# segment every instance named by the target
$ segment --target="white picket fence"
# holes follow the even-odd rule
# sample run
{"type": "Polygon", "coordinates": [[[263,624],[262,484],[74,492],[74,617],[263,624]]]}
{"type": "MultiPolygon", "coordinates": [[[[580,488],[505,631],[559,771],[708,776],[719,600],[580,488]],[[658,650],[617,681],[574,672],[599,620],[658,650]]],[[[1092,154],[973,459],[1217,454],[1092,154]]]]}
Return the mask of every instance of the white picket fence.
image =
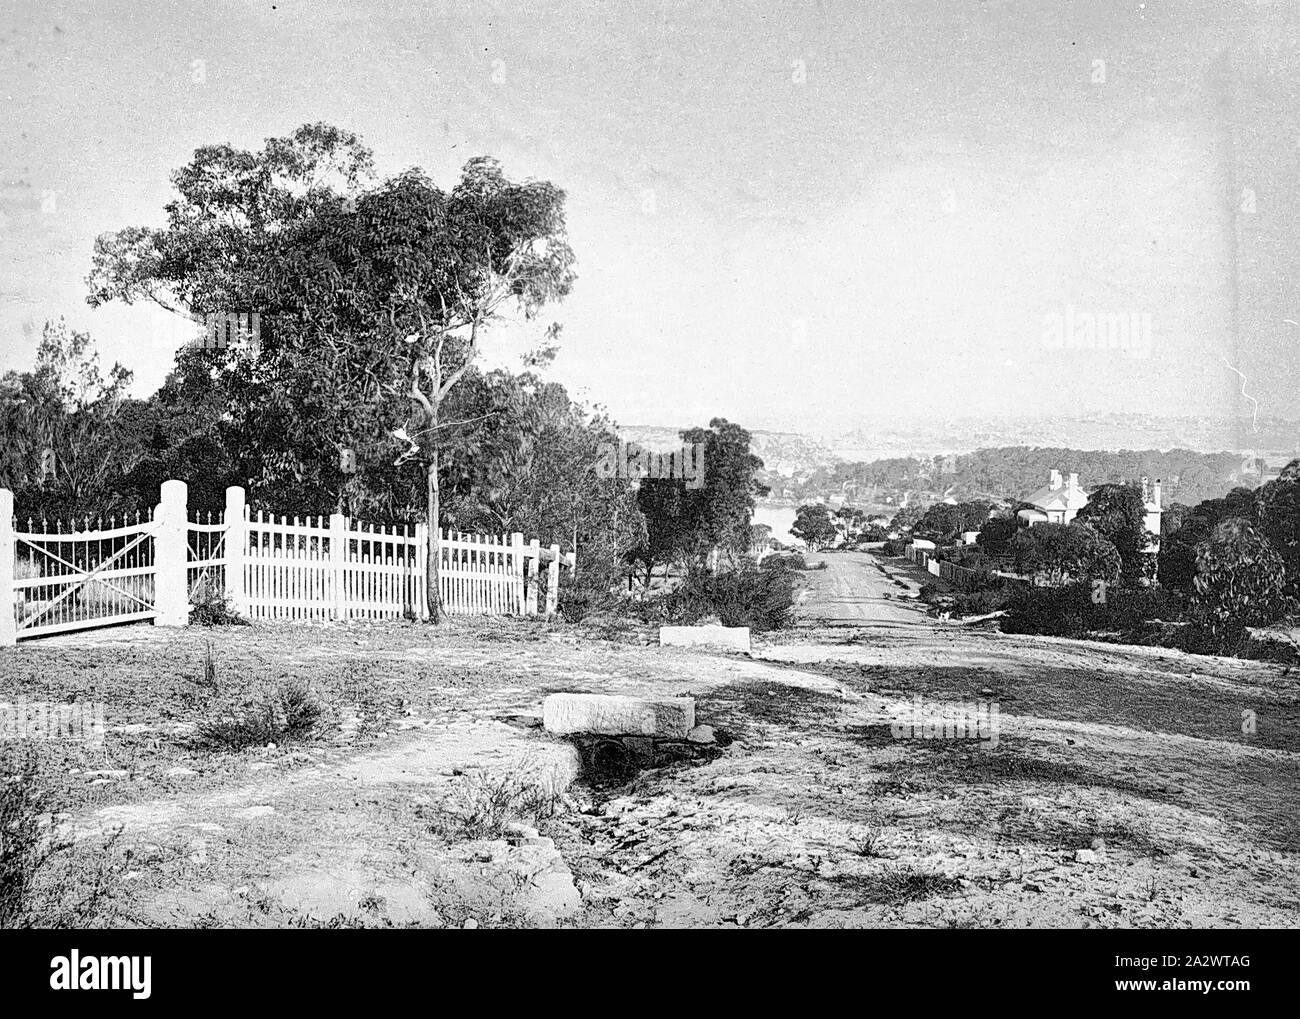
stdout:
{"type": "MultiPolygon", "coordinates": [[[[158,507],[143,520],[79,531],[19,529],[12,518],[13,493],[0,488],[0,646],[28,637],[149,619],[160,625],[186,625],[192,601],[209,592],[228,599],[236,611],[254,620],[316,620],[426,618],[427,526],[381,527],[338,515],[302,518],[249,513],[243,488],[228,488],[225,512],[217,519],[189,518],[183,482],[167,481],[158,507]]],[[[554,615],[562,568],[576,569],[575,553],[524,541],[523,535],[478,535],[447,531],[439,535],[439,589],[444,612],[457,615],[554,615]]]]}

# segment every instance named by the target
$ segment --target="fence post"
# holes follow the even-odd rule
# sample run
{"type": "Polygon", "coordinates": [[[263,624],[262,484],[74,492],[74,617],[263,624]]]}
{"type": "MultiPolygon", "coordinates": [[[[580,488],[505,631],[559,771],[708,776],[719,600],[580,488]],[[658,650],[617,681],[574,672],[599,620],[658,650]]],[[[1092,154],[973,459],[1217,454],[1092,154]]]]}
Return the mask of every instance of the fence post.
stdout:
{"type": "Polygon", "coordinates": [[[15,572],[15,542],[13,528],[13,492],[6,488],[0,488],[0,646],[11,646],[16,644],[16,593],[14,588],[15,572]]]}
{"type": "Polygon", "coordinates": [[[560,545],[553,543],[550,547],[551,558],[548,567],[548,583],[546,601],[546,615],[549,619],[557,612],[560,569],[560,545]]]}
{"type": "Polygon", "coordinates": [[[533,562],[531,581],[526,590],[526,603],[525,610],[528,615],[533,616],[538,615],[539,591],[539,583],[541,567],[541,551],[539,539],[535,538],[530,541],[528,556],[533,562]]]}
{"type": "Polygon", "coordinates": [[[337,622],[345,619],[347,610],[345,584],[345,574],[348,544],[348,518],[340,513],[332,513],[330,517],[330,573],[333,596],[333,617],[337,622]]]}
{"type": "Polygon", "coordinates": [[[156,527],[154,541],[155,595],[155,625],[173,627],[188,626],[189,604],[187,565],[188,552],[187,485],[180,480],[172,479],[164,482],[161,488],[161,501],[155,512],[156,527]]]}
{"type": "Polygon", "coordinates": [[[524,538],[522,532],[513,532],[511,537],[513,580],[513,588],[511,602],[511,613],[522,613],[524,609],[524,538]]]}
{"type": "Polygon", "coordinates": [[[244,571],[247,547],[246,497],[244,488],[237,486],[231,486],[226,489],[226,500],[223,521],[226,527],[224,545],[225,551],[224,594],[237,614],[246,616],[249,610],[244,571]]]}

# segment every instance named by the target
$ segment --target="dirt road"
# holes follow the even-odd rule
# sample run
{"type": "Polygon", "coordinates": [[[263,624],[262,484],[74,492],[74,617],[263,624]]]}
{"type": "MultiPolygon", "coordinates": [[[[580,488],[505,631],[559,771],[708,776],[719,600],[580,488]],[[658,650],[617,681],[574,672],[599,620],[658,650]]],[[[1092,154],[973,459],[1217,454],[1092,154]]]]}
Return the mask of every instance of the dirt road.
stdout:
{"type": "Polygon", "coordinates": [[[806,559],[811,568],[801,575],[806,588],[806,597],[801,601],[799,614],[804,623],[829,626],[874,624],[886,625],[911,624],[925,619],[923,607],[916,597],[924,576],[904,561],[878,558],[868,553],[850,552],[810,554],[806,559]],[[825,563],[825,569],[814,568],[820,563],[825,563]]]}

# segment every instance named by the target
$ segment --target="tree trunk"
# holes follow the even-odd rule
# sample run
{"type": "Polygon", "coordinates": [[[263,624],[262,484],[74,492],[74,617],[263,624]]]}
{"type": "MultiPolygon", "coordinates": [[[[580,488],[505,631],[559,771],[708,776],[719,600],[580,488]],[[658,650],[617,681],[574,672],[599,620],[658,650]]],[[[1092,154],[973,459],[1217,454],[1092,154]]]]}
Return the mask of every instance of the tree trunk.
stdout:
{"type": "Polygon", "coordinates": [[[430,462],[427,468],[426,481],[427,514],[426,601],[430,623],[437,624],[441,621],[441,608],[439,582],[440,570],[440,539],[439,518],[440,494],[438,472],[438,454],[436,444],[430,452],[430,462]]]}

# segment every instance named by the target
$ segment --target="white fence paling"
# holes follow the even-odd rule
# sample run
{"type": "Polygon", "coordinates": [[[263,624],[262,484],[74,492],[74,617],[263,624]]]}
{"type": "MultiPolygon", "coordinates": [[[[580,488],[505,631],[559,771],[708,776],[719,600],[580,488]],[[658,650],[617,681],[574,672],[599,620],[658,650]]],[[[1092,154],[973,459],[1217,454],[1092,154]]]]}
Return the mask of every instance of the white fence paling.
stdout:
{"type": "MultiPolygon", "coordinates": [[[[247,532],[243,577],[243,610],[252,618],[322,619],[426,617],[426,525],[385,527],[352,520],[338,513],[328,518],[276,518],[261,512],[243,522],[247,532]]],[[[556,545],[541,550],[536,542],[526,546],[519,532],[507,537],[444,531],[439,536],[439,587],[443,611],[455,615],[536,615],[541,563],[548,564],[546,613],[555,613],[561,566],[574,567],[573,553],[562,554],[556,545]]]]}
{"type": "MultiPolygon", "coordinates": [[[[343,516],[292,518],[248,512],[242,487],[228,488],[221,521],[188,519],[185,484],[168,480],[153,516],[142,523],[99,531],[49,533],[17,530],[12,519],[12,492],[0,488],[0,646],[24,637],[150,618],[160,625],[186,625],[190,600],[206,592],[226,597],[236,611],[253,619],[322,620],[427,617],[425,590],[427,525],[380,527],[343,516]],[[39,560],[40,577],[16,577],[19,557],[39,560]]],[[[561,568],[576,569],[576,556],[515,533],[508,537],[447,532],[440,534],[440,595],[444,612],[459,615],[534,615],[543,610],[539,593],[545,587],[545,614],[556,613],[561,568]]]]}

